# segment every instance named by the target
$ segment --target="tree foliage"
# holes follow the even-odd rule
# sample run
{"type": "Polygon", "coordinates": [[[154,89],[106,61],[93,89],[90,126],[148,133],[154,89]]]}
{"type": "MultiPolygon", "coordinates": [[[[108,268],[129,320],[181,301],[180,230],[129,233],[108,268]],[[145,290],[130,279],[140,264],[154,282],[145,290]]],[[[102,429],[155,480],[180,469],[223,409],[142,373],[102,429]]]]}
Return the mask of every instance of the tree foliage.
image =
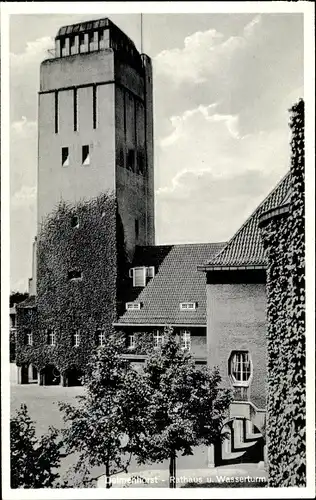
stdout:
{"type": "Polygon", "coordinates": [[[139,438],[139,444],[135,450],[139,463],[158,462],[169,459],[169,487],[175,487],[176,465],[176,459],[179,454],[188,455],[193,453],[192,448],[200,444],[211,445],[219,438],[225,415],[231,401],[230,391],[219,389],[220,379],[218,371],[210,371],[206,368],[197,369],[190,355],[181,349],[170,328],[165,328],[165,340],[159,349],[151,353],[146,361],[143,373],[143,382],[145,387],[147,411],[146,416],[142,422],[143,428],[139,438]]]}
{"type": "Polygon", "coordinates": [[[17,410],[16,415],[10,419],[10,443],[11,465],[11,488],[43,488],[52,487],[59,476],[55,469],[59,466],[61,442],[58,439],[58,432],[50,426],[48,434],[44,435],[40,438],[36,438],[34,422],[30,419],[26,405],[22,404],[20,410],[17,410]]]}
{"type": "Polygon", "coordinates": [[[305,263],[304,176],[304,103],[301,99],[291,110],[291,120],[290,125],[292,132],[291,148],[292,148],[290,177],[291,181],[291,190],[287,213],[280,217],[271,219],[261,228],[267,255],[267,305],[268,327],[267,337],[268,363],[268,381],[267,430],[269,473],[269,487],[306,486],[306,457],[305,430],[306,424],[305,407],[306,401],[305,386],[306,380],[305,365],[306,361],[305,342],[305,263]]]}
{"type": "Polygon", "coordinates": [[[78,396],[78,405],[74,406],[64,403],[59,403],[66,425],[64,432],[64,441],[67,453],[78,452],[79,458],[75,471],[85,471],[94,466],[104,466],[107,489],[111,486],[110,476],[123,471],[127,472],[132,454],[132,443],[139,430],[138,417],[146,407],[139,376],[122,357],[122,352],[124,343],[119,339],[110,336],[106,345],[99,349],[89,362],[87,368],[85,378],[86,392],[84,396],[78,396]]]}

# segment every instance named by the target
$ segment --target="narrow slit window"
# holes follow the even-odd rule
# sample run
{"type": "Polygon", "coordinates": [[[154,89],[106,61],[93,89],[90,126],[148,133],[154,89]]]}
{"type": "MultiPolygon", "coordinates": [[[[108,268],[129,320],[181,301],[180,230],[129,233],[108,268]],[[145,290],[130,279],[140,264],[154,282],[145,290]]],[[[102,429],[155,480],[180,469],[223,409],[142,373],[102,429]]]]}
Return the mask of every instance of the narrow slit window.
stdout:
{"type": "Polygon", "coordinates": [[[58,91],[56,91],[55,94],[55,133],[58,133],[59,117],[58,118],[59,110],[59,104],[58,95],[58,91]]]}
{"type": "Polygon", "coordinates": [[[64,167],[69,166],[69,148],[67,147],[62,147],[62,166],[64,167]]]}
{"type": "Polygon", "coordinates": [[[77,87],[76,89],[75,87],[73,96],[74,114],[74,131],[77,131],[78,123],[77,116],[78,118],[78,108],[77,91],[77,87]]]}
{"type": "Polygon", "coordinates": [[[82,165],[87,166],[85,165],[90,165],[90,156],[89,145],[83,145],[82,148],[82,165]]]}
{"type": "Polygon", "coordinates": [[[95,84],[93,87],[93,128],[96,129],[97,127],[97,87],[95,84]]]}
{"type": "Polygon", "coordinates": [[[135,239],[138,240],[139,236],[139,220],[137,219],[135,219],[135,239]]]}

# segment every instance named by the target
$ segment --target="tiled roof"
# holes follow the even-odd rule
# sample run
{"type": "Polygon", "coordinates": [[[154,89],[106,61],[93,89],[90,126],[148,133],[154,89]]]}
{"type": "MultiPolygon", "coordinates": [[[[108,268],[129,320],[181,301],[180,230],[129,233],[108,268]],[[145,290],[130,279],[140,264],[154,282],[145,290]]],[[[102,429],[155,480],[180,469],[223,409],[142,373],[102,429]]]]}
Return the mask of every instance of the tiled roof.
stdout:
{"type": "Polygon", "coordinates": [[[261,214],[266,211],[276,207],[287,198],[290,185],[290,174],[288,173],[281,180],[235,234],[218,255],[208,260],[206,266],[264,266],[266,262],[264,249],[259,227],[259,219],[261,214]]]}
{"type": "Polygon", "coordinates": [[[140,310],[128,310],[118,320],[118,324],[157,325],[206,325],[206,275],[197,270],[197,266],[216,255],[224,247],[224,243],[213,243],[208,244],[193,244],[166,246],[148,247],[138,248],[133,265],[156,266],[156,274],[148,283],[145,288],[137,289],[139,294],[137,298],[133,289],[129,300],[139,302],[143,305],[140,310]],[[197,309],[190,311],[180,311],[180,302],[197,302],[197,309]]]}

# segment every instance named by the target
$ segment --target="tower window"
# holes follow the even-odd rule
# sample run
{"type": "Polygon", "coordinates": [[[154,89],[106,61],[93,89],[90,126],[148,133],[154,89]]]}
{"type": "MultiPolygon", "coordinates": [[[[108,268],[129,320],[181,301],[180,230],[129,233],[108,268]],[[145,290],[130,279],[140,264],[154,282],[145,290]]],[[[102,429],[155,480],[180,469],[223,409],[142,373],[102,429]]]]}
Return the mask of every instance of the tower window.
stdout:
{"type": "Polygon", "coordinates": [[[55,91],[55,133],[58,133],[59,119],[59,115],[58,117],[59,111],[59,104],[58,95],[58,91],[55,91]]]}
{"type": "Polygon", "coordinates": [[[252,370],[251,363],[248,351],[234,351],[231,355],[229,359],[229,374],[233,384],[240,385],[248,385],[252,370]]]}
{"type": "Polygon", "coordinates": [[[77,215],[73,215],[71,218],[71,227],[74,228],[79,228],[79,217],[77,215]]]}
{"type": "Polygon", "coordinates": [[[25,344],[31,346],[33,345],[33,336],[31,331],[27,330],[25,334],[25,344]]]}
{"type": "Polygon", "coordinates": [[[79,45],[84,45],[85,41],[85,38],[84,33],[80,33],[79,36],[79,45]]]}
{"type": "Polygon", "coordinates": [[[73,96],[74,112],[74,131],[77,131],[77,125],[78,119],[77,121],[78,112],[77,110],[78,106],[77,91],[77,87],[76,89],[75,87],[73,96]]]}
{"type": "Polygon", "coordinates": [[[69,148],[67,147],[62,147],[62,166],[64,167],[69,166],[69,148]]]}
{"type": "Polygon", "coordinates": [[[56,344],[56,339],[55,332],[52,330],[48,330],[47,335],[47,344],[51,346],[55,346],[56,344]]]}
{"type": "Polygon", "coordinates": [[[135,165],[135,153],[134,149],[129,149],[127,155],[127,168],[133,171],[134,171],[135,165]]]}
{"type": "Polygon", "coordinates": [[[93,128],[96,129],[97,125],[97,87],[95,84],[93,87],[93,128]]]}
{"type": "Polygon", "coordinates": [[[72,342],[74,347],[78,347],[80,344],[80,333],[78,332],[74,332],[72,338],[72,342]]]}
{"type": "Polygon", "coordinates": [[[191,345],[191,334],[189,330],[182,330],[180,333],[180,341],[181,349],[185,350],[190,351],[191,345]]]}
{"type": "Polygon", "coordinates": [[[68,272],[68,280],[70,281],[77,280],[81,280],[82,278],[82,272],[77,270],[72,270],[68,272]]]}
{"type": "Polygon", "coordinates": [[[82,148],[82,165],[90,165],[90,158],[89,145],[83,145],[82,148]]]}
{"type": "Polygon", "coordinates": [[[135,237],[137,241],[139,237],[139,220],[137,219],[135,219],[135,237]]]}

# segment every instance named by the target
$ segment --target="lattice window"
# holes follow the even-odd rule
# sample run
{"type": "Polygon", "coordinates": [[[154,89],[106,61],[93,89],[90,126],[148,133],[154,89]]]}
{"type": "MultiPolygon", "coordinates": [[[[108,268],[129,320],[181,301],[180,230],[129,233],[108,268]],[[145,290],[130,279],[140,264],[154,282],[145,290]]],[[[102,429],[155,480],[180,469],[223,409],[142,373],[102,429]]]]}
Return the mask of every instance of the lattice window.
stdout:
{"type": "Polygon", "coordinates": [[[249,354],[247,351],[236,351],[232,353],[229,362],[229,373],[233,382],[233,383],[242,384],[248,383],[251,376],[252,369],[249,354]]]}
{"type": "Polygon", "coordinates": [[[191,347],[191,334],[189,330],[181,330],[180,335],[180,343],[181,349],[185,350],[190,351],[191,347]]]}

